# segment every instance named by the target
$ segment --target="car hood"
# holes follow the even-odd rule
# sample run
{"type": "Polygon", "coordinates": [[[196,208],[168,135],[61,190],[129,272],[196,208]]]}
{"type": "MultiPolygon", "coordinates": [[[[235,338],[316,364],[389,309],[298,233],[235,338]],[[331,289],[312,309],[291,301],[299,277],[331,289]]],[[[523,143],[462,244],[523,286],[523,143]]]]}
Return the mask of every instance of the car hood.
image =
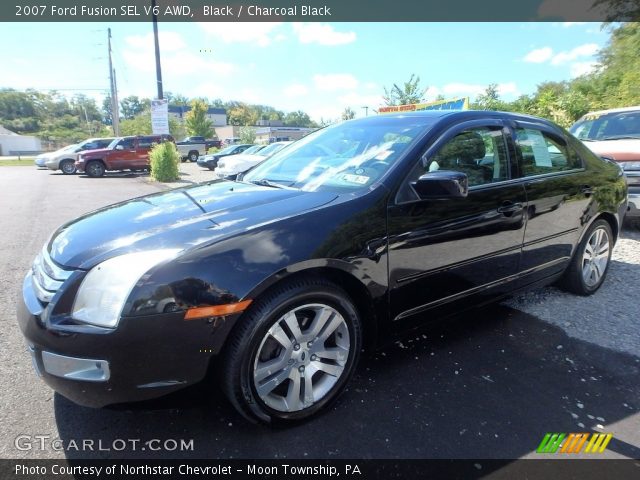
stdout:
{"type": "Polygon", "coordinates": [[[92,212],[60,227],[53,235],[48,245],[48,249],[53,260],[64,267],[87,269],[111,257],[136,251],[159,249],[189,249],[212,242],[249,229],[319,207],[335,199],[337,194],[322,192],[306,192],[289,189],[280,189],[243,183],[218,180],[212,182],[136,198],[92,212]]]}
{"type": "Polygon", "coordinates": [[[258,154],[238,154],[234,155],[228,155],[229,158],[224,159],[225,164],[229,164],[232,162],[249,162],[253,161],[258,162],[263,160],[267,157],[262,156],[258,154]]]}
{"type": "Polygon", "coordinates": [[[113,151],[110,149],[105,149],[86,150],[78,153],[84,158],[95,155],[104,155],[109,153],[113,151]]]}
{"type": "Polygon", "coordinates": [[[584,144],[595,153],[601,156],[606,156],[620,162],[629,161],[640,161],[640,139],[619,139],[617,140],[595,141],[585,141],[584,144]]]}

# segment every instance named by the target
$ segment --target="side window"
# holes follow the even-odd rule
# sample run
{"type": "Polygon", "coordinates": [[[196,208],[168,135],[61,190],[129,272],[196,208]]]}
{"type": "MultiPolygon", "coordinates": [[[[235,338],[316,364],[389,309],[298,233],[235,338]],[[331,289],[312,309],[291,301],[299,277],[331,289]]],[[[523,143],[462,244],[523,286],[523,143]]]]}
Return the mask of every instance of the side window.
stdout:
{"type": "Polygon", "coordinates": [[[105,148],[110,144],[112,140],[100,140],[99,142],[98,140],[96,147],[99,149],[105,148]]]}
{"type": "Polygon", "coordinates": [[[135,148],[135,140],[133,139],[124,139],[119,142],[119,143],[123,148],[125,150],[131,150],[135,148]]]}
{"type": "Polygon", "coordinates": [[[526,128],[516,128],[516,145],[520,155],[521,169],[524,177],[570,170],[583,167],[581,160],[575,152],[567,146],[563,140],[536,129],[526,128]]]}
{"type": "Polygon", "coordinates": [[[422,175],[439,170],[451,170],[466,173],[469,186],[484,185],[509,179],[507,153],[504,135],[499,127],[481,127],[462,131],[449,140],[428,158],[423,157],[413,170],[396,197],[398,202],[416,201],[418,197],[409,184],[415,181],[422,175]]]}
{"type": "Polygon", "coordinates": [[[501,129],[479,128],[462,131],[451,139],[423,164],[424,168],[422,174],[438,170],[449,170],[458,171],[466,174],[470,186],[481,185],[508,179],[507,158],[504,138],[501,129]]]}
{"type": "Polygon", "coordinates": [[[138,148],[150,148],[156,143],[157,143],[158,139],[154,137],[141,137],[138,144],[138,148]]]}

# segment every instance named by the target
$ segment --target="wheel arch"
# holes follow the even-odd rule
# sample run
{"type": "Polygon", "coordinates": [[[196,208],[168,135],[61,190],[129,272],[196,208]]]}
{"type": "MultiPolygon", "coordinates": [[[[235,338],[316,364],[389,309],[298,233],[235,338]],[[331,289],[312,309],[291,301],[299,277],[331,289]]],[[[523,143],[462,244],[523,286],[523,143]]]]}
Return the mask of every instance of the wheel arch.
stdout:
{"type": "Polygon", "coordinates": [[[609,223],[613,236],[614,244],[617,240],[619,235],[620,226],[617,217],[611,213],[607,212],[602,212],[594,218],[592,223],[600,219],[603,219],[609,223]]]}
{"type": "Polygon", "coordinates": [[[376,345],[378,337],[380,318],[374,307],[374,298],[362,279],[347,270],[347,266],[353,271],[353,267],[350,263],[334,260],[325,260],[323,265],[318,265],[316,261],[304,262],[304,264],[293,266],[276,273],[262,282],[249,293],[246,298],[255,299],[266,294],[286,282],[294,281],[301,278],[322,278],[328,280],[344,290],[352,301],[361,319],[363,330],[363,345],[368,350],[376,345]]]}

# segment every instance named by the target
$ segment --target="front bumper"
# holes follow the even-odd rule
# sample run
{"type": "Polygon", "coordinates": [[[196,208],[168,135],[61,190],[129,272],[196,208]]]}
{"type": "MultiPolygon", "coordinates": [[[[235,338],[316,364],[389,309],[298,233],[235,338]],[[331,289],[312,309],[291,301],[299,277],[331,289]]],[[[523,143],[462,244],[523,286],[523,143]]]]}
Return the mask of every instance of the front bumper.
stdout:
{"type": "Polygon", "coordinates": [[[122,318],[116,329],[107,329],[84,325],[71,325],[68,318],[50,317],[49,312],[58,295],[44,309],[34,292],[30,272],[24,279],[22,297],[18,302],[18,322],[30,350],[35,370],[50,387],[77,404],[91,407],[145,400],[158,397],[201,381],[206,375],[211,360],[218,352],[238,316],[186,321],[182,312],[122,318]]]}
{"type": "Polygon", "coordinates": [[[49,160],[44,163],[44,166],[51,170],[58,170],[59,168],[59,162],[49,160]]]}
{"type": "Polygon", "coordinates": [[[45,167],[47,159],[45,158],[36,158],[34,161],[35,165],[39,167],[45,167]]]}

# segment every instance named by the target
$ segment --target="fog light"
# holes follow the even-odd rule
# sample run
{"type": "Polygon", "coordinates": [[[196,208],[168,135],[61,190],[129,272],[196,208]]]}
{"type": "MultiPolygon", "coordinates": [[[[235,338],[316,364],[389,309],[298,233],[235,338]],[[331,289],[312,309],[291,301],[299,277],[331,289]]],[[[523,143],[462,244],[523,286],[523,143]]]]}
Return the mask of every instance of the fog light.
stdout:
{"type": "Polygon", "coordinates": [[[107,361],[103,360],[74,358],[43,351],[42,354],[43,367],[46,372],[52,375],[64,378],[83,381],[100,382],[108,381],[110,377],[109,365],[107,361]]]}

